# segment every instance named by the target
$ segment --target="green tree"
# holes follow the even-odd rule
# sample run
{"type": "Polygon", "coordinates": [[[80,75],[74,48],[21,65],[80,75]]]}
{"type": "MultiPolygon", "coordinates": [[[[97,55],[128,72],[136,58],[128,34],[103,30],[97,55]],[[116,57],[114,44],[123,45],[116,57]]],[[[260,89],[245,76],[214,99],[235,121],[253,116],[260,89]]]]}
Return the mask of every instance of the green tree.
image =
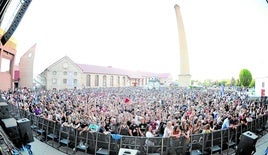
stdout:
{"type": "Polygon", "coordinates": [[[249,88],[251,88],[255,87],[255,80],[253,78],[249,86],[249,88]]]}
{"type": "Polygon", "coordinates": [[[237,78],[235,85],[236,86],[241,86],[240,80],[238,79],[237,78]]]}
{"type": "Polygon", "coordinates": [[[247,69],[243,69],[240,71],[239,78],[239,79],[241,86],[248,87],[250,84],[252,80],[252,76],[251,72],[247,69]]]}

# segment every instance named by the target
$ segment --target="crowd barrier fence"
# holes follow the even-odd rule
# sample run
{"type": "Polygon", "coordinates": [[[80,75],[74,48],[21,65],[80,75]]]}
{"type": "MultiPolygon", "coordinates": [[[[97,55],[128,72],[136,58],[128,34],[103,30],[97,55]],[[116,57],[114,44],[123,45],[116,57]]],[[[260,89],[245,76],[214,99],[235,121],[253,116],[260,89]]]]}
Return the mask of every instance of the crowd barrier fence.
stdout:
{"type": "Polygon", "coordinates": [[[167,138],[157,137],[151,138],[131,136],[125,136],[110,134],[105,134],[97,132],[84,132],[80,135],[78,130],[71,127],[62,126],[60,123],[45,119],[44,118],[24,110],[20,109],[12,105],[10,109],[11,113],[17,118],[26,118],[30,120],[32,129],[35,137],[52,146],[68,154],[74,154],[78,151],[88,154],[101,154],[118,155],[120,148],[124,148],[134,150],[138,150],[142,155],[149,154],[174,155],[184,154],[188,152],[193,155],[198,154],[210,154],[217,153],[221,154],[227,151],[227,154],[239,144],[239,138],[241,134],[247,131],[250,131],[260,136],[262,136],[263,129],[267,122],[267,114],[262,115],[245,125],[239,125],[236,129],[230,128],[223,130],[218,130],[205,134],[192,134],[189,141],[183,137],[179,138],[167,138]]]}

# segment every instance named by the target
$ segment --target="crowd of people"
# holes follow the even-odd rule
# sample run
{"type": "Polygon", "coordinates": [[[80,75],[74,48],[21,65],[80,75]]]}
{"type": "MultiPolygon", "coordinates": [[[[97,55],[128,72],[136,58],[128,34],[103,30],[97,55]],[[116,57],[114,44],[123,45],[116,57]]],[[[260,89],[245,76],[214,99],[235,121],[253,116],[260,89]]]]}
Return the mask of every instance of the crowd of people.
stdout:
{"type": "Polygon", "coordinates": [[[203,88],[199,89],[191,88],[165,87],[157,89],[146,89],[138,87],[129,87],[127,88],[101,88],[79,89],[51,90],[33,90],[25,88],[12,91],[1,91],[2,95],[8,103],[16,105],[19,108],[49,120],[57,122],[64,126],[68,126],[77,129],[80,135],[84,132],[90,131],[97,132],[117,134],[131,136],[158,137],[173,137],[175,138],[184,137],[188,140],[191,134],[204,133],[208,133],[214,130],[219,130],[229,128],[236,128],[239,124],[247,125],[247,123],[267,113],[267,101],[251,100],[245,92],[231,89],[223,92],[221,89],[213,88],[203,88]]]}

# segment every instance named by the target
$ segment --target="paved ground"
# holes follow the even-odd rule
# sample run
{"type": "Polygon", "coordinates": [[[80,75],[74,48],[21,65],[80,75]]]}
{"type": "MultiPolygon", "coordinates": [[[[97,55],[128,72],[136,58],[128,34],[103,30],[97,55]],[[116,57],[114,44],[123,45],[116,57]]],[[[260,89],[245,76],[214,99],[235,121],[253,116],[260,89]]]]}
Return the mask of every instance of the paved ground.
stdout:
{"type": "MultiPolygon", "coordinates": [[[[38,140],[39,139],[34,138],[34,142],[30,143],[32,152],[33,152],[33,155],[65,155],[67,154],[60,151],[45,143],[38,140]]],[[[26,151],[21,151],[22,155],[28,155],[28,152],[26,151]]]]}
{"type": "Polygon", "coordinates": [[[264,155],[265,150],[268,148],[268,133],[267,133],[257,141],[256,147],[256,151],[255,155],[264,155]]]}

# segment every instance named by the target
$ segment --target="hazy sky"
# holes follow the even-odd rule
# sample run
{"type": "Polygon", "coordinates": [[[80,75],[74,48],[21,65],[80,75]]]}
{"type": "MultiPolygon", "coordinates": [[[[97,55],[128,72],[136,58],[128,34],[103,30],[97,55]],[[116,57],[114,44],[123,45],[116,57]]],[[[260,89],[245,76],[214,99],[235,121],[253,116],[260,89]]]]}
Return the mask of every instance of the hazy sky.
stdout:
{"type": "Polygon", "coordinates": [[[186,33],[190,63],[190,72],[193,79],[225,79],[238,78],[239,71],[243,68],[249,69],[252,73],[253,77],[268,76],[268,63],[267,58],[268,54],[268,5],[266,0],[78,0],[74,1],[68,0],[33,0],[16,31],[13,36],[18,41],[18,50],[16,59],[18,64],[20,56],[36,43],[36,56],[34,70],[35,74],[41,73],[46,68],[53,63],[66,55],[77,63],[117,67],[126,69],[159,72],[169,72],[176,78],[180,71],[180,66],[178,34],[174,5],[178,4],[180,7],[186,33]]]}

